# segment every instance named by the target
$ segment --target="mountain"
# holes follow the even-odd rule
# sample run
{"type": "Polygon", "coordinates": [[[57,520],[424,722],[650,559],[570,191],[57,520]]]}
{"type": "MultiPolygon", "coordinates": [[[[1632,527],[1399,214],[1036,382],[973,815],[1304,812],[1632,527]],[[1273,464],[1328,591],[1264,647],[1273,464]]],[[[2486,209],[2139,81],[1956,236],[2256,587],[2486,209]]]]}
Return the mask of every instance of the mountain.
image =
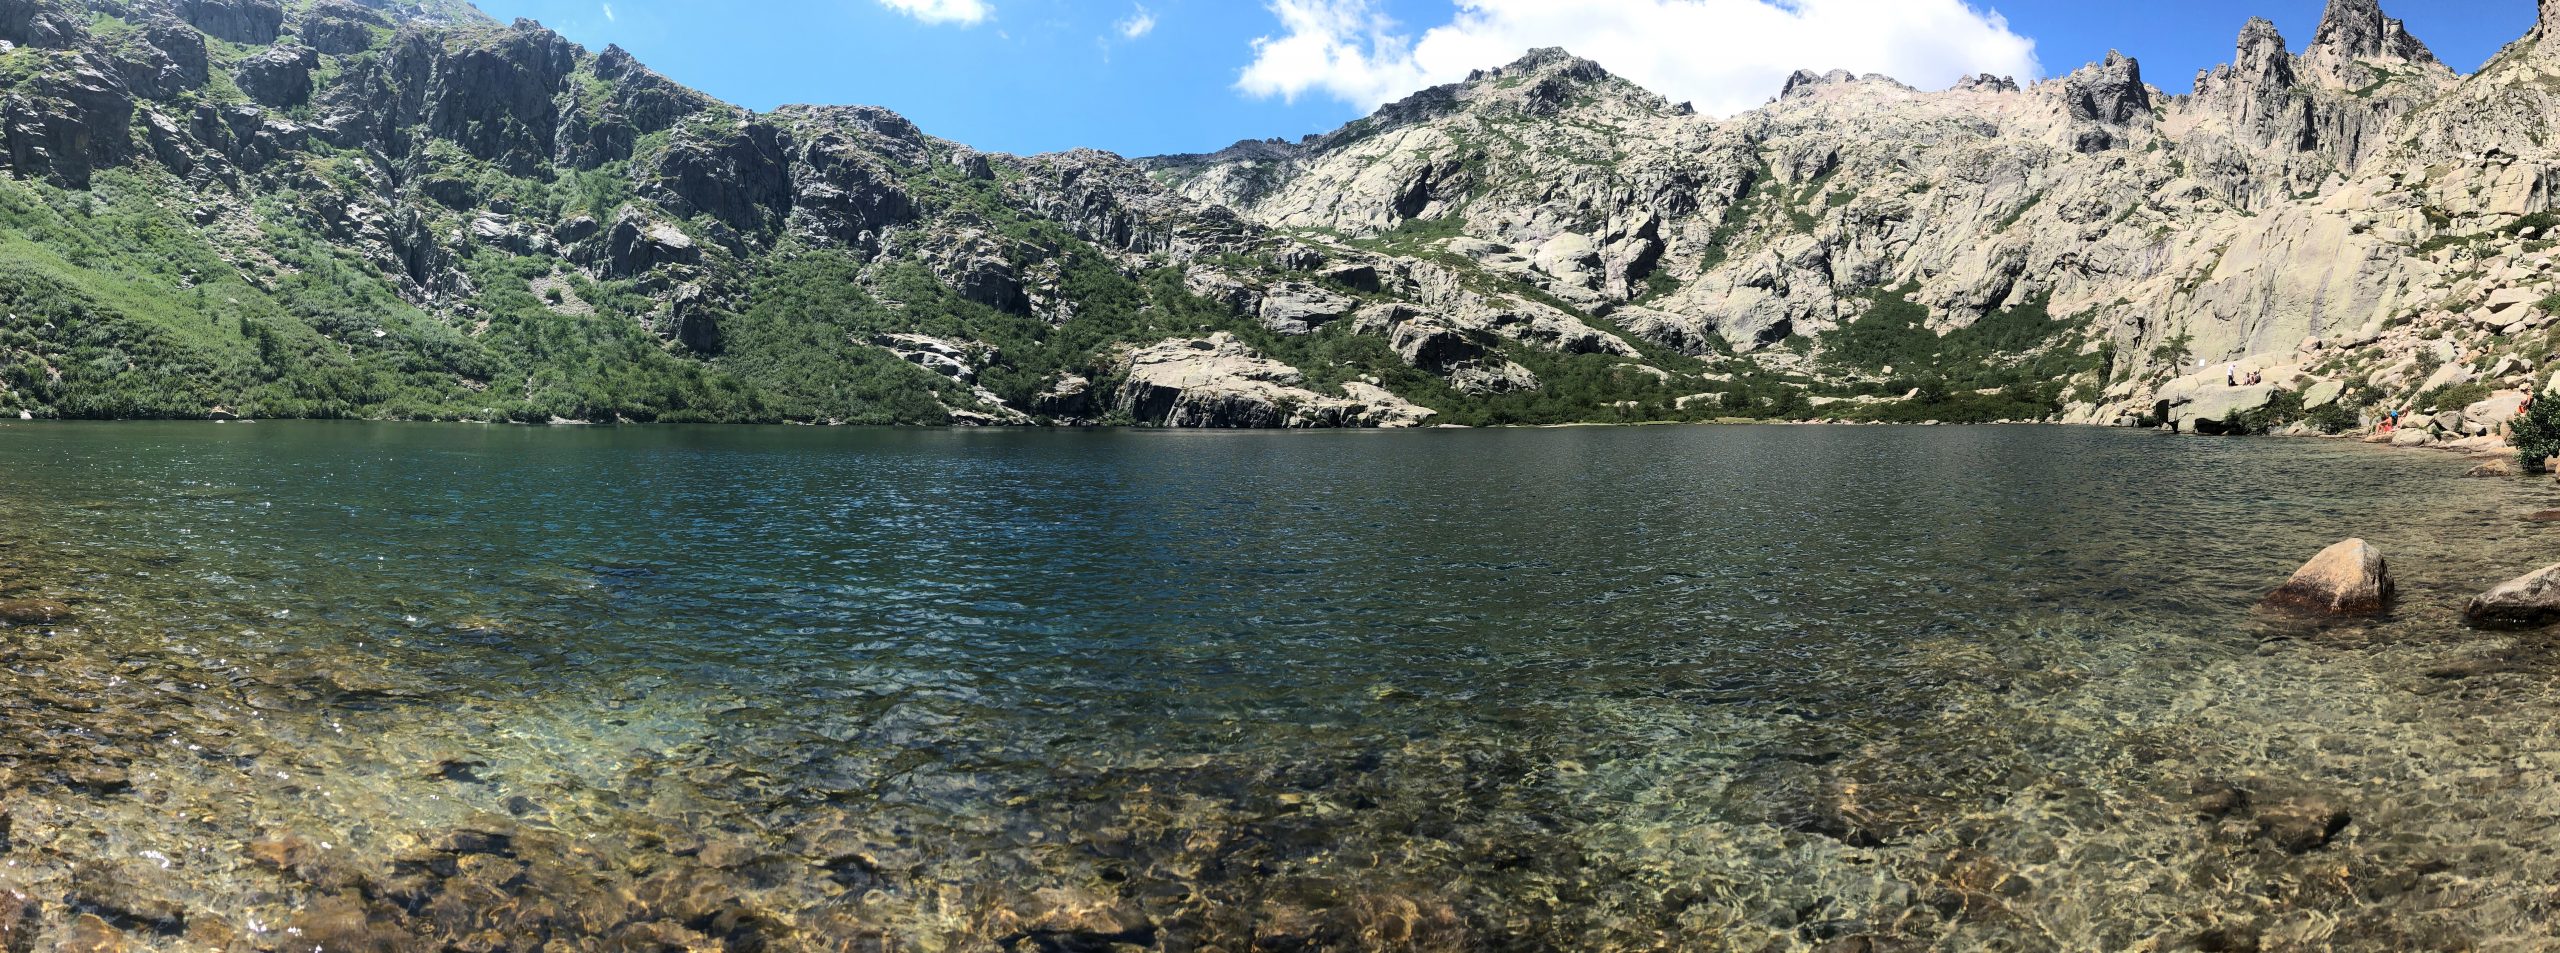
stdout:
{"type": "Polygon", "coordinates": [[[2552,159],[2560,53],[2542,50],[2560,8],[2476,75],[2460,76],[2372,0],[2337,0],[2299,52],[2263,19],[2242,27],[2232,64],[2199,74],[2193,95],[2164,95],[2122,54],[2032,86],[1986,75],[1931,93],[1879,76],[1799,72],[1764,109],[1718,121],[1555,49],[1416,95],[1327,135],[1132,161],[1094,151],[1014,158],[934,138],[886,109],[801,106],[754,114],[683,87],[614,47],[592,53],[527,20],[501,25],[456,0],[0,0],[0,306],[0,410],[65,417],[342,416],[442,419],[1148,424],[1225,427],[1403,426],[1747,417],[2345,426],[2370,406],[2457,410],[2500,389],[2526,389],[2551,349],[2552,159]],[[2263,387],[2221,388],[2231,363],[2262,374],[2263,387]]]}

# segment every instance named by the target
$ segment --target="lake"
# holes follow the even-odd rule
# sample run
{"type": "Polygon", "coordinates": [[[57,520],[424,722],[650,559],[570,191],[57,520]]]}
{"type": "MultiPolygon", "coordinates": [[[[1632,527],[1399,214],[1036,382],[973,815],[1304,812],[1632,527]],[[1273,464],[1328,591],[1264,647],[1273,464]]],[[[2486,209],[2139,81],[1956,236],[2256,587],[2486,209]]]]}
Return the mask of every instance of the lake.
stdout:
{"type": "Polygon", "coordinates": [[[0,425],[0,598],[70,612],[0,632],[0,950],[108,937],[144,949],[1311,950],[2534,949],[2560,930],[2560,661],[2547,634],[2487,635],[2460,626],[2465,599],[2560,557],[2560,531],[2521,519],[2560,496],[2547,481],[2457,479],[2467,460],[2324,441],[2222,441],[2070,428],[1666,428],[1291,434],[666,428],[556,429],[377,424],[16,424],[0,425]],[[2391,557],[2404,604],[2378,620],[2317,625],[2258,613],[2255,601],[2321,548],[2356,535],[2391,557]]]}

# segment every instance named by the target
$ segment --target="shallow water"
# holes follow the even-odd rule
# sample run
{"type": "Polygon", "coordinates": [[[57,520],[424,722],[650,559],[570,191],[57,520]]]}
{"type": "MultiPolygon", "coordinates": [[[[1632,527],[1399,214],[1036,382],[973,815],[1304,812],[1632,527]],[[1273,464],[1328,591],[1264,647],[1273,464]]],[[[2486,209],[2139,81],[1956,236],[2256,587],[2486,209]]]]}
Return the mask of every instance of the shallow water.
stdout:
{"type": "Polygon", "coordinates": [[[2560,899],[2560,680],[2548,636],[2470,633],[2456,616],[2470,594],[2560,558],[2560,531],[2519,519],[2560,497],[2547,482],[2456,480],[2466,461],[2324,442],[2222,442],[2089,430],[1696,428],[1375,434],[1010,433],[729,429],[546,430],[358,424],[0,426],[0,597],[65,602],[73,620],[0,632],[0,951],[107,942],[138,949],[1672,949],[2532,949],[2550,946],[2560,899]],[[2391,555],[2405,605],[2385,620],[2318,627],[2256,614],[2252,603],[2313,552],[2353,534],[2391,555]]]}

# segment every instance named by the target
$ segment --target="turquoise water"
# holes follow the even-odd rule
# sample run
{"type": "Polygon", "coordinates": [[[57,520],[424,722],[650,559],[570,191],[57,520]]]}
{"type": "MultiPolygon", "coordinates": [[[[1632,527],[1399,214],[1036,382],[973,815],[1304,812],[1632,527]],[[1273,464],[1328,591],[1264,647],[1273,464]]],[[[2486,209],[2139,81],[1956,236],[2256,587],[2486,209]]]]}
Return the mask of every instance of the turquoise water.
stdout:
{"type": "Polygon", "coordinates": [[[2560,799],[2552,671],[2542,637],[2471,634],[2455,618],[2469,594],[2560,557],[2549,529],[2518,518],[2559,496],[2545,482],[2456,480],[2466,461],[2324,442],[2222,442],[2078,429],[1673,428],[1352,434],[494,428],[264,423],[0,426],[5,597],[64,602],[73,621],[0,634],[16,691],[0,741],[0,941],[110,929],[148,948],[535,949],[545,943],[679,949],[1825,949],[2532,948],[2548,936],[2560,799]],[[2312,553],[2351,534],[2376,541],[2400,571],[2407,604],[2387,620],[2320,627],[2256,614],[2252,603],[2312,553]],[[2327,840],[2304,850],[2284,835],[2306,810],[2327,840]]]}

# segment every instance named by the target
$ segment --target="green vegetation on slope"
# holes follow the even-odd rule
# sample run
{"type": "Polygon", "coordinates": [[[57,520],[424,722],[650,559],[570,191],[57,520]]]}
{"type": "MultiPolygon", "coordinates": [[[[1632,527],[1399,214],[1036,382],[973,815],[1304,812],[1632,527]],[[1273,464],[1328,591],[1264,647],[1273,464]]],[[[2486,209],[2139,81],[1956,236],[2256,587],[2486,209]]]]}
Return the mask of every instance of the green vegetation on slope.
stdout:
{"type": "Polygon", "coordinates": [[[1929,309],[1912,300],[1915,285],[1875,293],[1868,313],[1819,339],[1824,360],[1842,369],[1885,378],[1848,389],[1850,395],[1898,397],[1917,392],[1910,400],[1848,406],[1837,414],[1844,419],[1904,422],[1931,420],[1958,422],[2043,419],[2055,415],[2064,405],[2072,379],[2096,370],[2103,379],[2108,359],[2106,352],[2083,353],[2073,324],[2053,319],[2042,296],[1986,315],[1971,325],[1940,335],[1928,327],[1929,309]]]}

